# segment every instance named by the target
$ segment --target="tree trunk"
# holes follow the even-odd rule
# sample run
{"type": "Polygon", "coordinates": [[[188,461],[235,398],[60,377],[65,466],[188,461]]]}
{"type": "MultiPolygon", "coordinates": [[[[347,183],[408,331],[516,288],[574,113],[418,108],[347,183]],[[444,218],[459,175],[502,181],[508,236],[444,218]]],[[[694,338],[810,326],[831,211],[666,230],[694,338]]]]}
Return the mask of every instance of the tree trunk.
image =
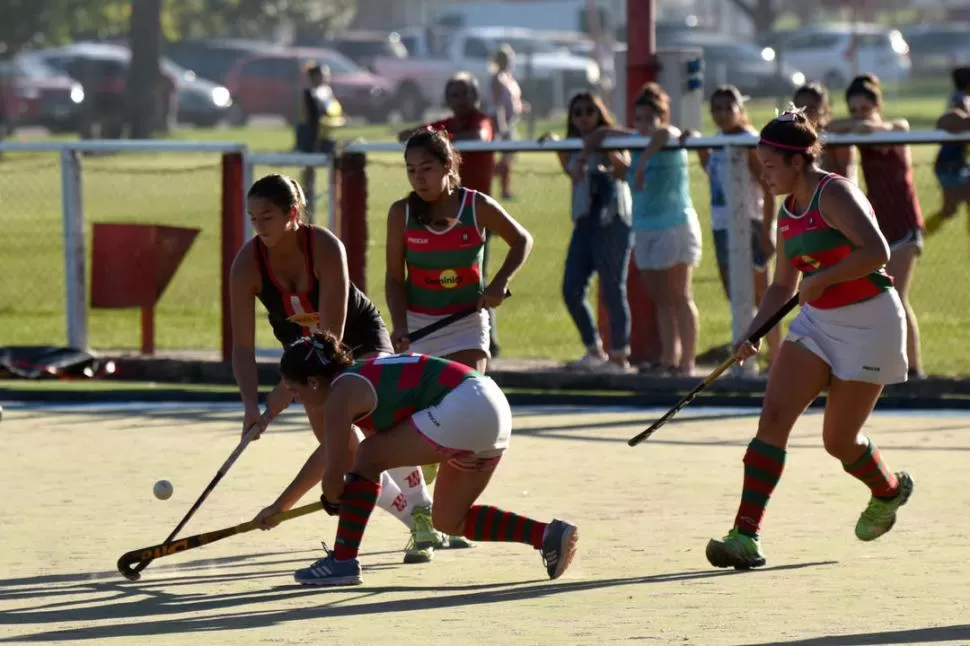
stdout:
{"type": "Polygon", "coordinates": [[[161,42],[161,8],[162,0],[132,0],[129,44],[131,51],[131,59],[126,87],[126,107],[130,137],[134,139],[150,138],[158,127],[160,116],[169,113],[163,104],[163,94],[160,90],[163,86],[159,63],[161,42]]]}

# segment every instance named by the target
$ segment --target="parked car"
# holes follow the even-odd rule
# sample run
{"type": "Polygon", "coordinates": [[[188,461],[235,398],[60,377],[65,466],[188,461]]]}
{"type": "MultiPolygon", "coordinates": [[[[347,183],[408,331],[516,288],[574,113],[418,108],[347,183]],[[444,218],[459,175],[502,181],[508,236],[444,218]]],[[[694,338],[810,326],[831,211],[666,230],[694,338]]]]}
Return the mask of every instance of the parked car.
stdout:
{"type": "Polygon", "coordinates": [[[299,95],[306,82],[303,66],[307,61],[315,61],[330,68],[332,77],[331,85],[337,99],[341,102],[345,116],[360,116],[371,122],[386,122],[391,111],[391,85],[380,77],[367,71],[337,52],[320,48],[289,48],[278,51],[254,54],[239,60],[230,70],[225,83],[234,100],[229,119],[235,125],[244,125],[252,115],[270,115],[282,117],[295,124],[299,117],[299,95]]]}
{"type": "Polygon", "coordinates": [[[22,55],[6,60],[0,60],[0,98],[4,105],[0,107],[7,130],[11,132],[17,127],[40,126],[55,132],[67,132],[76,128],[81,105],[85,99],[84,89],[78,82],[37,59],[26,55],[22,55]]]}
{"type": "Polygon", "coordinates": [[[949,23],[921,24],[905,28],[901,32],[909,47],[913,74],[921,76],[946,76],[954,66],[970,65],[970,22],[951,22],[949,23]]]}
{"type": "Polygon", "coordinates": [[[203,39],[174,41],[164,45],[163,49],[165,57],[181,67],[194,72],[197,76],[224,85],[229,72],[238,61],[257,53],[279,51],[283,47],[269,42],[243,39],[203,39]]]}
{"type": "MultiPolygon", "coordinates": [[[[34,51],[29,54],[84,84],[86,93],[92,102],[92,117],[101,126],[102,136],[116,137],[121,136],[125,119],[125,94],[131,55],[130,50],[120,45],[97,43],[78,43],[62,47],[34,51]]],[[[166,70],[163,64],[161,83],[159,88],[161,109],[160,119],[165,123],[173,124],[177,103],[177,92],[180,86],[179,75],[171,70],[166,70]]]]}
{"type": "Polygon", "coordinates": [[[194,71],[185,69],[166,59],[162,61],[162,68],[179,79],[177,122],[203,127],[212,127],[228,119],[232,104],[232,96],[227,88],[197,75],[194,71]]]}
{"type": "Polygon", "coordinates": [[[301,47],[319,47],[336,50],[362,67],[374,72],[374,60],[379,57],[403,59],[408,58],[409,53],[396,32],[364,31],[349,31],[341,33],[335,37],[330,39],[304,37],[298,38],[294,44],[301,47]]]}
{"type": "Polygon", "coordinates": [[[834,23],[815,25],[788,31],[782,35],[767,35],[758,42],[763,45],[773,47],[783,61],[800,70],[810,80],[821,81],[831,88],[844,88],[855,75],[862,73],[873,73],[883,81],[894,83],[902,82],[909,77],[911,68],[908,45],[900,31],[879,25],[859,23],[834,23]]]}
{"type": "Polygon", "coordinates": [[[683,33],[657,43],[660,48],[699,48],[702,52],[704,63],[704,81],[708,91],[718,84],[734,84],[745,94],[755,97],[772,97],[789,95],[806,80],[805,74],[789,63],[776,61],[774,51],[749,42],[737,42],[718,34],[698,31],[694,33],[683,33]]]}
{"type": "Polygon", "coordinates": [[[538,32],[528,29],[497,27],[483,27],[453,30],[434,28],[412,28],[399,31],[401,41],[411,54],[404,60],[382,57],[375,59],[375,70],[393,84],[396,105],[406,120],[420,120],[428,107],[441,105],[444,85],[449,77],[462,70],[475,76],[482,90],[483,103],[488,110],[488,85],[491,75],[491,59],[502,44],[509,44],[517,54],[517,75],[523,90],[523,98],[529,102],[537,115],[545,116],[555,109],[565,107],[570,96],[577,91],[592,89],[599,78],[599,67],[588,58],[571,54],[568,50],[540,38],[538,32]]]}

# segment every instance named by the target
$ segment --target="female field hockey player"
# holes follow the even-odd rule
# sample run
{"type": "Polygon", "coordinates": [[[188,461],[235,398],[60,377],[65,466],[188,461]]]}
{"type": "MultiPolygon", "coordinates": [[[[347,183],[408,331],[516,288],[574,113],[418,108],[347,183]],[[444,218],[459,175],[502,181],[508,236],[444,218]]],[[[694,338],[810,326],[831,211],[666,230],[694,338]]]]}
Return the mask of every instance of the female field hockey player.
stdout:
{"type": "MultiPolygon", "coordinates": [[[[339,517],[333,552],[294,574],[296,582],[309,585],[331,586],[361,584],[361,570],[358,554],[368,520],[382,491],[381,473],[404,464],[439,464],[439,484],[434,490],[433,523],[444,532],[482,541],[519,542],[539,550],[550,579],[558,578],[566,569],[574,556],[578,535],[576,527],[559,519],[545,523],[475,502],[486,487],[510,441],[512,417],[508,401],[496,383],[461,363],[424,355],[409,354],[374,358],[356,362],[330,332],[300,339],[286,347],[279,367],[285,385],[324,420],[326,439],[310,459],[324,461],[323,502],[328,512],[339,517]],[[360,424],[368,436],[353,454],[348,445],[354,423],[360,424]]],[[[272,525],[263,514],[259,520],[267,530],[272,525]]]]}
{"type": "MultiPolygon", "coordinates": [[[[778,229],[783,241],[775,276],[745,337],[781,308],[800,288],[801,308],[770,370],[758,431],[745,452],[743,493],[733,527],[722,540],[710,540],[705,554],[712,566],[744,569],[765,565],[759,534],[766,505],[783,471],[788,439],[794,423],[824,388],[828,391],[822,431],[825,450],[841,462],[845,471],[868,486],[872,496],[854,528],[858,539],[871,542],[894,527],[898,509],[907,502],[913,490],[913,479],[905,472],[892,473],[873,442],[861,432],[885,384],[904,382],[907,377],[905,314],[885,268],[890,252],[868,201],[856,186],[840,176],[822,171],[815,165],[820,146],[818,135],[802,111],[788,111],[762,128],[758,151],[767,185],[775,195],[788,195],[779,214],[778,229]]],[[[735,350],[740,361],[753,357],[759,349],[744,341],[735,350]]]]}
{"type": "MultiPolygon", "coordinates": [[[[243,433],[255,425],[264,431],[267,421],[259,414],[255,354],[255,299],[266,308],[275,337],[283,346],[312,331],[325,330],[341,336],[357,357],[366,357],[393,352],[388,332],[374,304],[349,280],[345,251],[341,241],[324,228],[302,223],[306,200],[298,183],[289,177],[274,174],[259,179],[248,191],[248,210],[256,235],[244,245],[235,258],[230,275],[233,369],[244,406],[243,433]]],[[[419,469],[402,467],[385,475],[386,491],[379,504],[411,528],[411,543],[405,553],[405,563],[430,561],[434,547],[450,547],[452,542],[433,531],[431,525],[430,496],[419,469]]],[[[281,499],[296,502],[324,476],[318,464],[309,464],[281,495],[281,499]]],[[[292,402],[291,393],[280,383],[267,398],[267,418],[275,417],[292,402]]],[[[324,440],[324,429],[308,409],[310,424],[319,441],[324,440]]]]}
{"type": "Polygon", "coordinates": [[[405,146],[405,160],[412,191],[407,198],[394,203],[389,210],[387,229],[385,290],[393,326],[391,339],[397,352],[409,351],[447,358],[484,373],[490,356],[489,319],[487,309],[501,306],[512,277],[521,268],[533,248],[532,236],[494,200],[486,195],[461,186],[458,174],[460,159],[446,132],[427,128],[411,136],[405,146]],[[510,246],[505,260],[486,287],[482,268],[486,232],[498,235],[510,246]],[[479,308],[473,313],[411,345],[407,332],[428,325],[449,315],[471,307],[479,308]]]}

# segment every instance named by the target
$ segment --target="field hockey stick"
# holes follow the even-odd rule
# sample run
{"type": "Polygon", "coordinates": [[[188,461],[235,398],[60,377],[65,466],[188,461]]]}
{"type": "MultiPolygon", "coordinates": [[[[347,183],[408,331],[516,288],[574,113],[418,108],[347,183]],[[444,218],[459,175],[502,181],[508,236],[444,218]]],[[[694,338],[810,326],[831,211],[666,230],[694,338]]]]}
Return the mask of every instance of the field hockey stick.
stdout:
{"type": "MultiPolygon", "coordinates": [[[[152,560],[200,547],[231,536],[252,531],[258,527],[255,521],[249,521],[232,527],[200,534],[175,541],[129,551],[121,556],[117,563],[118,570],[126,578],[133,581],[140,579],[140,571],[152,560]]],[[[318,511],[324,507],[320,501],[277,514],[269,518],[282,522],[318,511]]]]}
{"type": "MultiPolygon", "coordinates": [[[[182,529],[215,488],[254,437],[259,433],[259,427],[254,425],[248,431],[205,489],[186,514],[165,540],[164,544],[170,543],[182,529]]],[[[137,576],[151,561],[151,557],[146,560],[142,560],[132,571],[136,576],[133,580],[137,580],[137,576]]],[[[271,420],[268,411],[263,413],[263,417],[266,424],[271,420]]]]}
{"type": "MultiPolygon", "coordinates": [[[[413,343],[432,334],[445,327],[482,309],[478,307],[469,307],[449,315],[444,318],[437,321],[408,334],[408,340],[413,343]]],[[[505,293],[505,298],[511,297],[511,292],[507,289],[505,293]]]]}
{"type": "MultiPolygon", "coordinates": [[[[731,356],[706,377],[703,381],[647,429],[628,440],[628,446],[635,446],[650,436],[678,413],[682,409],[692,402],[698,394],[704,390],[736,362],[736,358],[732,351],[731,356]]],[[[799,298],[797,293],[745,340],[752,344],[756,344],[798,304],[799,298]]]]}

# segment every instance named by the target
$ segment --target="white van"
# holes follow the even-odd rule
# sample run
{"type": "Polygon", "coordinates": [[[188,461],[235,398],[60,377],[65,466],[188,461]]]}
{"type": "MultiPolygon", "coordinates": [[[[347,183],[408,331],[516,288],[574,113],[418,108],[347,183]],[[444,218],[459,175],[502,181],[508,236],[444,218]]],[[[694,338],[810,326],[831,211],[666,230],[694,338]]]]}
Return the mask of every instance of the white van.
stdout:
{"type": "MultiPolygon", "coordinates": [[[[548,31],[589,33],[587,0],[527,0],[520,2],[473,2],[450,6],[436,12],[433,21],[435,25],[456,29],[484,27],[512,27],[548,31]]],[[[624,24],[626,0],[597,0],[596,4],[599,10],[601,29],[613,31],[619,25],[624,24]]]]}

